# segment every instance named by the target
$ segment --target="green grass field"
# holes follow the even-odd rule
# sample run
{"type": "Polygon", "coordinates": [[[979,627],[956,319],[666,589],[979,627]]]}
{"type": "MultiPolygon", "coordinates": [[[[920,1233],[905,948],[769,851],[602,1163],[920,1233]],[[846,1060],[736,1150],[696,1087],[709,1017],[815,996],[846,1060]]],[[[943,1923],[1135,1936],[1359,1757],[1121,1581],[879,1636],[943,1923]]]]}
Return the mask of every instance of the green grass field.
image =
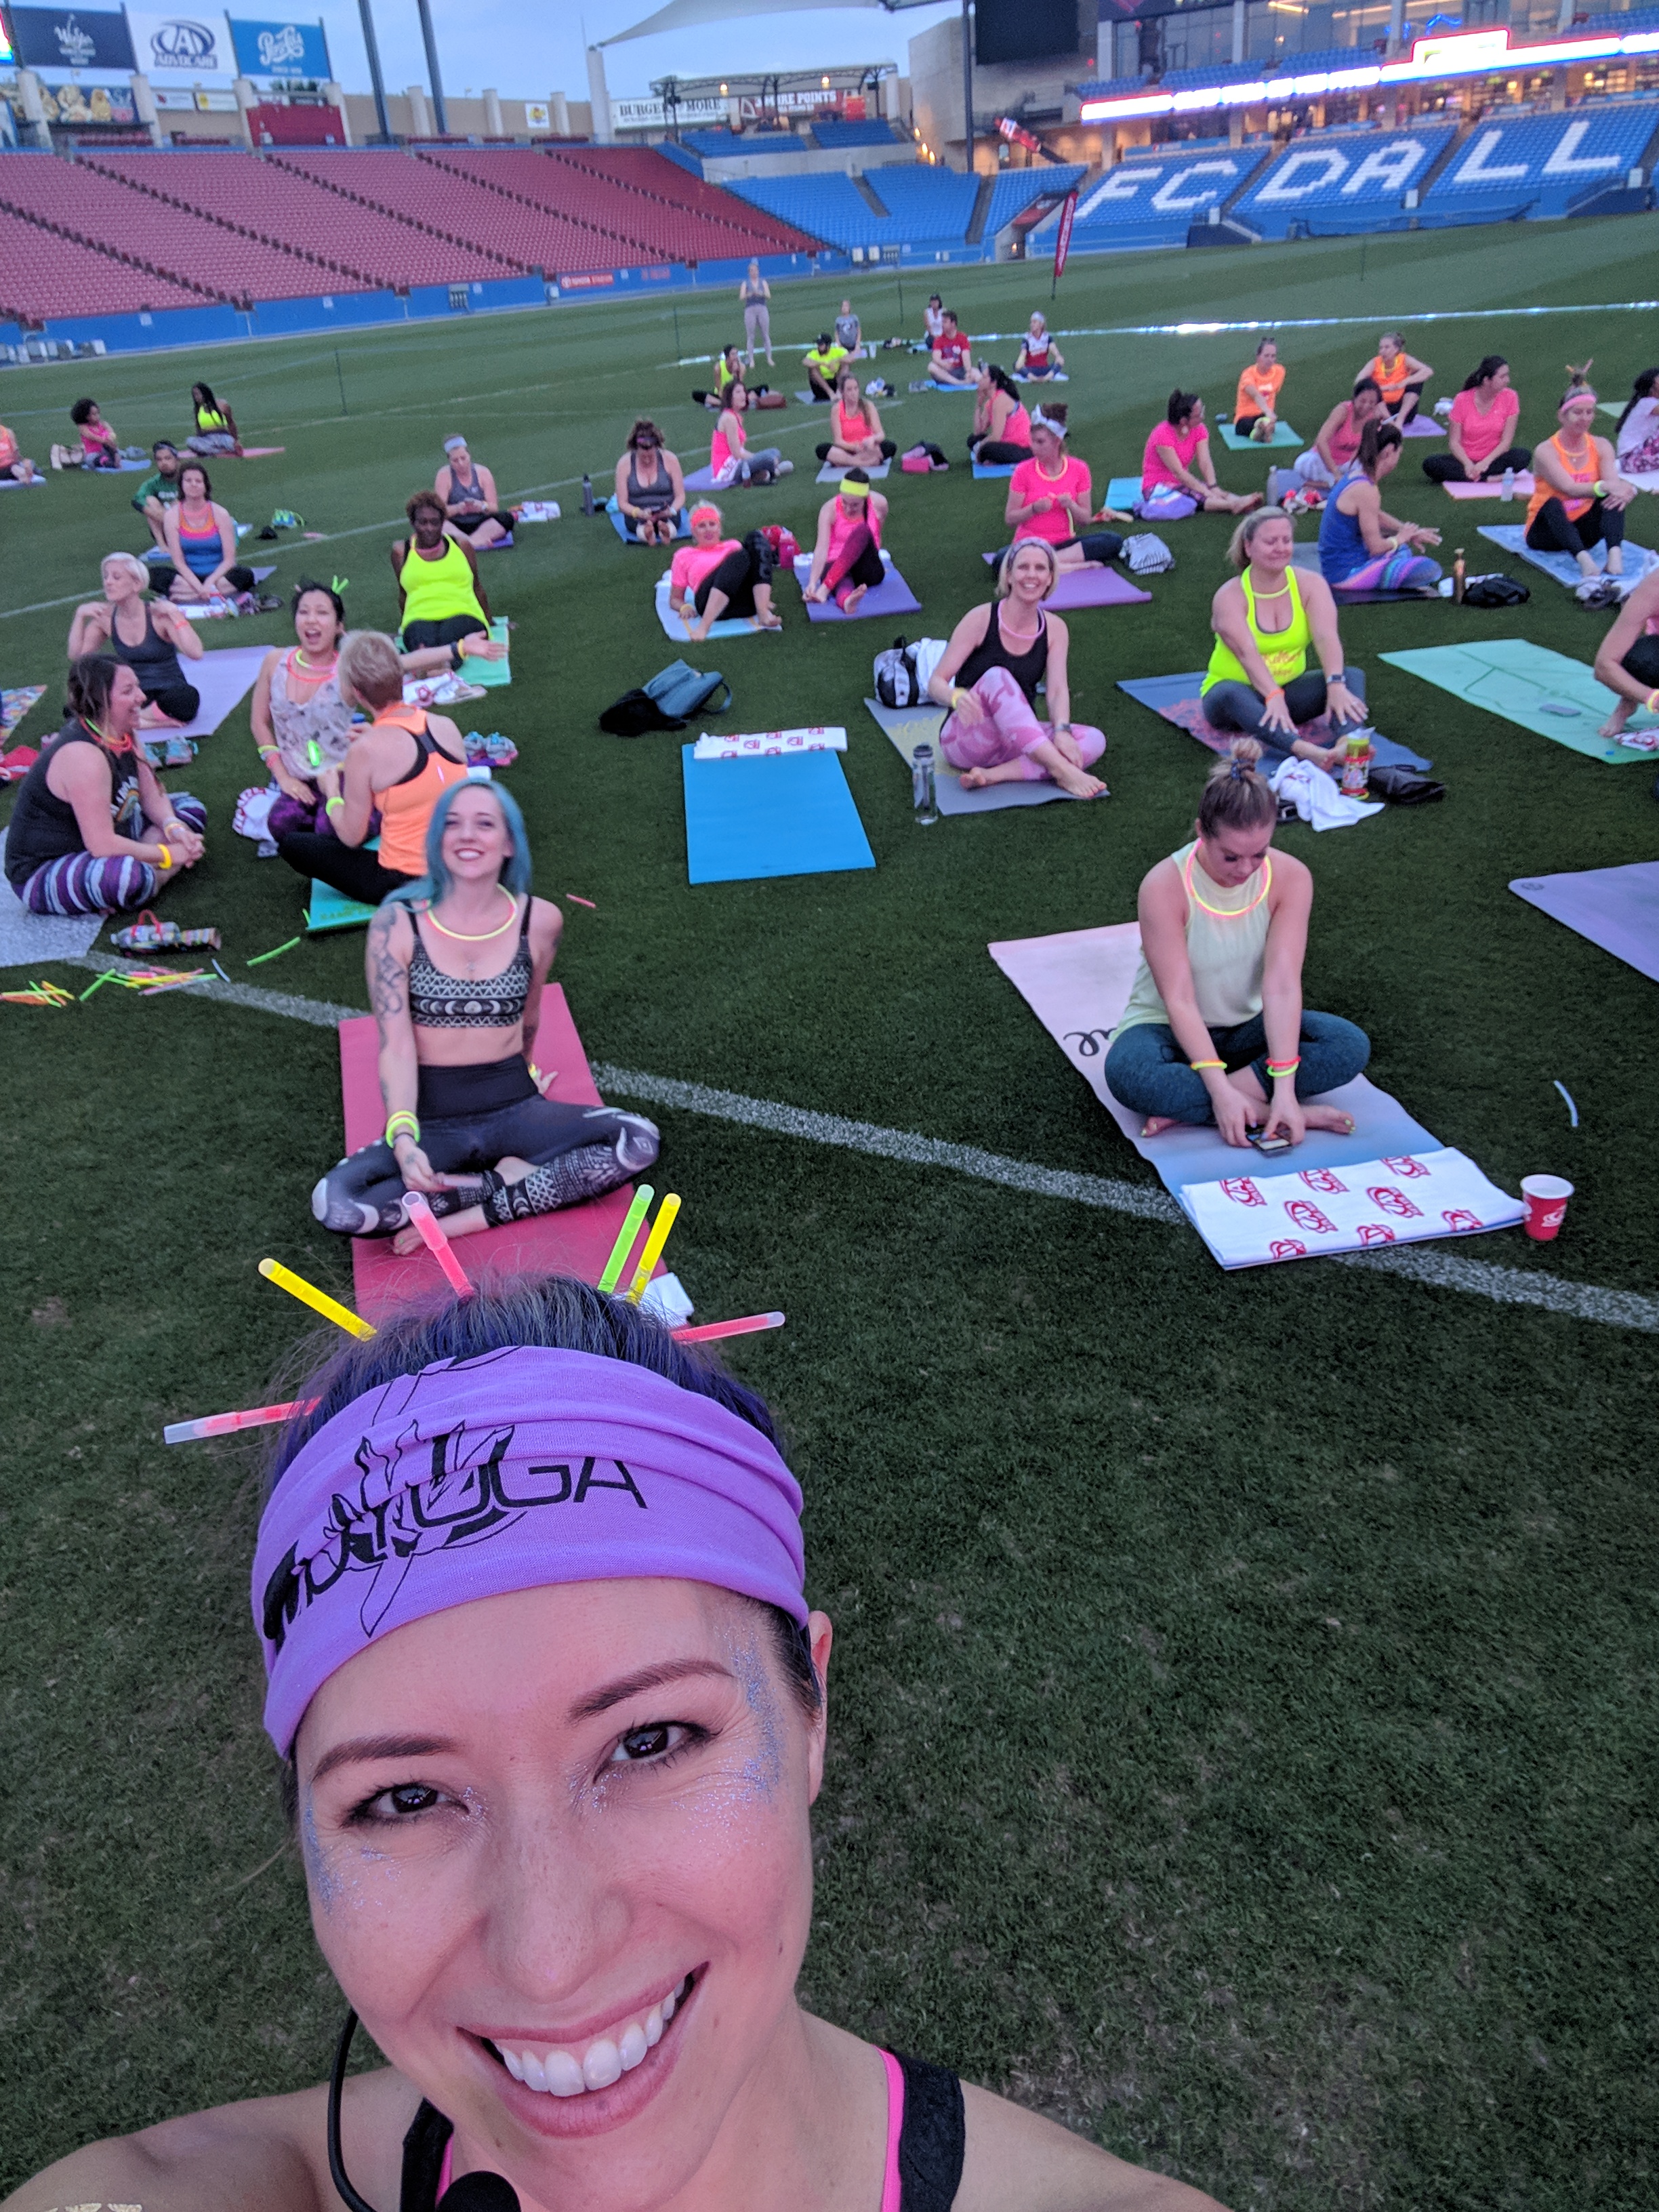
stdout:
{"type": "MultiPolygon", "coordinates": [[[[807,1494],[810,1590],[839,1626],[809,2000],[849,2027],[943,2059],[1242,2208],[1636,2212],[1656,2197],[1654,1335],[1342,1265],[1224,1276],[1190,1231],[665,1108],[661,1186],[686,1199],[670,1256],[707,1317],[781,1305],[789,1326],[732,1356],[782,1411],[807,1494]]],[[[1179,558],[1147,605],[1072,617],[1077,712],[1109,727],[1110,800],[913,825],[906,774],[860,706],[883,625],[811,630],[786,586],[786,634],[692,653],[732,681],[732,730],[840,720],[876,872],[689,890],[677,739],[605,737],[598,710],[676,656],[649,609],[656,561],[574,511],[585,469],[602,488],[635,411],[653,411],[692,466],[708,435],[677,356],[710,352],[736,320],[729,301],[596,307],[347,337],[9,374],[0,412],[41,457],[84,387],[131,443],[183,431],[189,381],[205,373],[275,459],[216,472],[244,520],[292,505],[328,542],[282,548],[276,582],[342,574],[355,623],[392,625],[391,524],[460,428],[507,494],[558,496],[567,515],[484,565],[494,604],[516,621],[513,685],[461,719],[512,736],[544,892],[574,894],[558,969],[592,1059],[1156,1188],[985,953],[987,941],[1129,919],[1142,872],[1182,840],[1209,756],[1115,690],[1117,678],[1199,665],[1228,527],[1202,516],[1166,533],[1179,558]]],[[[349,1254],[311,1223],[307,1191],[342,1146],[335,1041],[328,1030],[228,1004],[105,992],[71,1013],[4,1010],[7,1183],[0,1850],[4,2185],[85,2140],[200,2104],[307,2084],[324,2074],[342,2003],[309,1938],[298,1858],[285,1849],[246,1601],[259,1474],[252,1449],[161,1446],[164,1421],[259,1401],[297,1315],[254,1271],[270,1252],[349,1298],[349,1254]]],[[[1550,1169],[1579,1188],[1559,1244],[1470,1239],[1468,1258],[1626,1293],[1655,1289],[1654,987],[1509,893],[1511,876],[1651,859],[1659,835],[1649,771],[1607,768],[1457,703],[1377,659],[1395,647],[1520,635],[1589,661],[1606,619],[1493,550],[1419,470],[1415,444],[1388,498],[1533,585],[1524,609],[1356,608],[1344,625],[1380,728],[1433,757],[1449,799],[1338,835],[1282,832],[1318,883],[1307,994],[1370,1032],[1375,1078],[1503,1184],[1550,1169]]],[[[1411,336],[1447,392],[1489,349],[1511,358],[1529,442],[1547,434],[1568,360],[1620,395],[1654,355],[1650,316],[1474,313],[1619,301],[1650,283],[1659,217],[1073,263],[1051,316],[1058,331],[1257,316],[1368,319],[1284,335],[1287,418],[1310,436],[1389,321],[1443,313],[1411,336]]],[[[64,477],[4,508],[3,683],[49,684],[21,738],[51,727],[72,600],[96,593],[99,556],[143,543],[128,481],[64,477]]],[[[1227,406],[1247,340],[1193,335],[1066,339],[1074,447],[1104,479],[1129,471],[1172,384],[1227,406]]],[[[228,971],[299,928],[300,883],[228,826],[255,763],[244,705],[173,781],[210,802],[210,857],[167,901],[179,921],[221,926],[228,971]]],[[[982,593],[1005,492],[952,473],[892,480],[890,542],[939,635],[982,593]]],[[[313,1000],[365,1005],[360,936],[312,940],[246,979],[313,1000]]],[[[776,491],[729,495],[728,511],[811,531],[817,417],[794,404],[762,422],[799,465],[776,491]]],[[[966,328],[1014,330],[1045,296],[1035,270],[948,272],[966,328]]],[[[888,428],[963,451],[968,403],[902,393],[888,428]]],[[[804,349],[843,288],[781,290],[776,332],[804,349]]],[[[889,276],[851,285],[868,331],[899,327],[889,276]]],[[[1224,483],[1258,487],[1265,459],[1216,444],[1224,483]]],[[[287,636],[276,616],[213,629],[212,647],[287,636]]],[[[904,280],[910,329],[929,286],[904,280]]]]}

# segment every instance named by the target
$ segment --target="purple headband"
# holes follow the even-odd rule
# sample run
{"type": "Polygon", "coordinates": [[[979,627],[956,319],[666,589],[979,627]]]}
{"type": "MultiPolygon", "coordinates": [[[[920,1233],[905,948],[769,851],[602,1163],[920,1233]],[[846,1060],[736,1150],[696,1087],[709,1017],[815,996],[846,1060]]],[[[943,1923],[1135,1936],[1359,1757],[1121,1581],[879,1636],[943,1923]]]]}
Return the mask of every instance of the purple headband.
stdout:
{"type": "Polygon", "coordinates": [[[438,1363],[366,1392],[316,1431],[283,1474],[262,1517],[251,1590],[269,1679],[264,1722],[280,1753],[287,1755],[312,1696],[326,1679],[378,1637],[429,1615],[481,1598],[562,1583],[654,1576],[704,1582],[778,1607],[805,1624],[800,1488],[774,1446],[751,1425],[712,1400],[625,1361],[561,1349],[510,1347],[477,1358],[438,1363]]]}

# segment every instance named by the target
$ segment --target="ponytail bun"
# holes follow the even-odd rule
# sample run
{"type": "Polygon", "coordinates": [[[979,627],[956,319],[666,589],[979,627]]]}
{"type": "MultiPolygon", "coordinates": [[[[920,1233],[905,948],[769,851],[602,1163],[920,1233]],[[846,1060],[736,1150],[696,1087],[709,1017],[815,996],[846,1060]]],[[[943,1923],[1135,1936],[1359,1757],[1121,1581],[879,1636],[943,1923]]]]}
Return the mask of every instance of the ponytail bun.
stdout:
{"type": "Polygon", "coordinates": [[[1231,767],[1227,772],[1235,777],[1254,769],[1263,757],[1263,748],[1259,740],[1249,736],[1241,735],[1234,738],[1230,749],[1231,767]]]}
{"type": "Polygon", "coordinates": [[[1198,810],[1199,835],[1208,839],[1224,830],[1249,831],[1277,821],[1278,800],[1267,780],[1257,768],[1264,750],[1257,739],[1242,735],[1233,738],[1227,758],[1217,761],[1205,786],[1198,810]]]}

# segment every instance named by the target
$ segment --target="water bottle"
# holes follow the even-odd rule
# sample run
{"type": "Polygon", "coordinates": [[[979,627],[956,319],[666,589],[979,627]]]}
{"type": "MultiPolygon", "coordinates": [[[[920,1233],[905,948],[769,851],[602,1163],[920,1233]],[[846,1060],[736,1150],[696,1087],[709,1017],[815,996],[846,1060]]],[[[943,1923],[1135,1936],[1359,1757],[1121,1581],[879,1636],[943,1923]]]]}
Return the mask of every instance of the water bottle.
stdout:
{"type": "Polygon", "coordinates": [[[1504,503],[1512,503],[1515,494],[1516,471],[1511,467],[1505,467],[1502,479],[1500,500],[1504,503]]]}
{"type": "Polygon", "coordinates": [[[1452,574],[1452,599],[1455,604],[1462,604],[1465,596],[1466,567],[1464,549],[1460,547],[1455,550],[1452,574]]]}
{"type": "Polygon", "coordinates": [[[913,751],[913,799],[915,821],[920,826],[931,825],[939,819],[936,793],[934,753],[931,744],[921,744],[913,751]]]}
{"type": "Polygon", "coordinates": [[[590,474],[584,473],[581,482],[582,512],[585,516],[592,516],[597,512],[590,474]]]}

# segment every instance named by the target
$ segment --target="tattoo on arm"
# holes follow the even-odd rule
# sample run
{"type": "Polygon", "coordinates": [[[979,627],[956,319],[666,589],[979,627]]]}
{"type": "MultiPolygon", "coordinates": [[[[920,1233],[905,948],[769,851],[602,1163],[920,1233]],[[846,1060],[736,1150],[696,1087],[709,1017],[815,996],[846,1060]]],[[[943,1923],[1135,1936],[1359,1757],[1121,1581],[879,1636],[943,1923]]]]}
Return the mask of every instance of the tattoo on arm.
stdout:
{"type": "Polygon", "coordinates": [[[394,940],[397,916],[382,909],[369,927],[367,968],[373,1009],[384,1036],[386,1020],[406,1012],[406,963],[398,957],[394,940]]]}

